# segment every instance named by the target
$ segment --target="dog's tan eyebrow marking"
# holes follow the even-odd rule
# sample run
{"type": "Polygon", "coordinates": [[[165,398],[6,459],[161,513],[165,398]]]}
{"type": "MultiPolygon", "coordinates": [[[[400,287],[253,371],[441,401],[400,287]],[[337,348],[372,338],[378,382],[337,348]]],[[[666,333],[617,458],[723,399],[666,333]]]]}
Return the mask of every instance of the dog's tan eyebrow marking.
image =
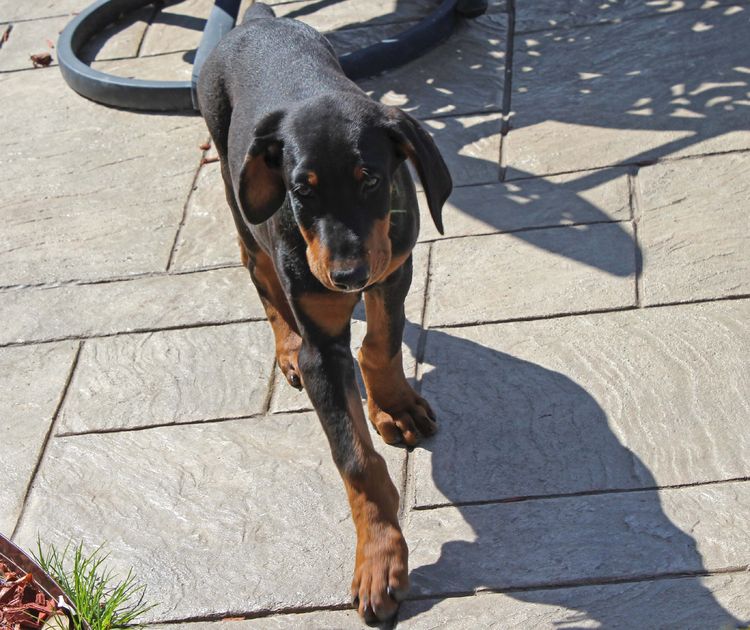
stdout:
{"type": "Polygon", "coordinates": [[[307,172],[307,181],[310,186],[317,186],[318,184],[318,176],[316,172],[311,170],[307,172]]]}
{"type": "Polygon", "coordinates": [[[362,181],[366,174],[366,170],[363,166],[359,165],[354,167],[354,178],[358,181],[362,181]]]}

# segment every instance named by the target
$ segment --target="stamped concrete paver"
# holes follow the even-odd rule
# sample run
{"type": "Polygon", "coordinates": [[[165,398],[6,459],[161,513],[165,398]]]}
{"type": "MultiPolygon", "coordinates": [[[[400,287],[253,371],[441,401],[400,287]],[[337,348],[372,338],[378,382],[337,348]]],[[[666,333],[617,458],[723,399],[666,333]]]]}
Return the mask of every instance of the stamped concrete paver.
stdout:
{"type": "Polygon", "coordinates": [[[623,308],[635,305],[635,271],[636,249],[629,224],[614,223],[532,230],[503,235],[482,236],[439,241],[433,247],[432,273],[441,279],[431,284],[428,320],[430,327],[547,316],[582,311],[623,308]]]}
{"type": "MultiPolygon", "coordinates": [[[[623,169],[603,169],[605,170],[476,186],[466,186],[455,189],[443,209],[444,237],[439,234],[429,218],[422,222],[420,241],[454,237],[518,231],[522,229],[628,220],[630,216],[630,194],[627,170],[623,169]]],[[[427,209],[426,197],[420,193],[420,204],[427,209]]]]}
{"type": "Polygon", "coordinates": [[[92,37],[81,49],[79,56],[82,60],[87,61],[132,57],[137,55],[147,28],[155,10],[153,6],[149,5],[123,15],[119,20],[92,37]]]}
{"type": "Polygon", "coordinates": [[[750,602],[746,595],[750,587],[750,574],[738,573],[700,578],[690,577],[618,584],[519,592],[508,594],[481,593],[476,596],[434,600],[409,601],[402,606],[397,627],[401,630],[432,630],[440,628],[455,630],[471,630],[482,628],[490,630],[525,629],[553,630],[562,627],[587,628],[604,628],[615,630],[670,628],[733,628],[750,618],[750,602]]]}
{"type": "Polygon", "coordinates": [[[91,64],[94,69],[105,73],[128,78],[157,81],[191,81],[194,56],[193,52],[176,52],[163,55],[96,61],[91,64]]]}
{"type": "Polygon", "coordinates": [[[406,2],[398,0],[371,0],[365,4],[357,0],[341,0],[331,3],[319,3],[305,0],[297,2],[285,2],[274,5],[277,16],[296,18],[323,32],[356,27],[370,26],[410,21],[423,17],[435,8],[435,2],[431,0],[410,0],[406,2]]]}
{"type": "Polygon", "coordinates": [[[404,530],[412,552],[410,559],[412,591],[423,595],[472,592],[476,589],[511,589],[597,581],[632,580],[646,576],[669,576],[746,567],[750,561],[750,485],[741,481],[723,484],[623,493],[553,498],[517,502],[419,510],[410,513],[404,530]]]}
{"type": "Polygon", "coordinates": [[[17,0],[0,0],[0,21],[8,21],[31,20],[72,14],[84,9],[91,4],[91,0],[36,0],[33,2],[20,2],[17,0]]]}
{"type": "MultiPolygon", "coordinates": [[[[731,627],[747,625],[750,501],[747,460],[748,348],[747,166],[750,150],[747,36],[750,5],[746,0],[628,2],[493,0],[487,17],[458,23],[452,36],[420,59],[360,84],[384,103],[403,106],[432,133],[453,175],[455,190],[444,211],[445,237],[432,227],[422,191],[423,229],[416,253],[403,348],[407,373],[437,410],[441,431],[410,453],[373,438],[401,492],[413,590],[394,627],[731,627]]],[[[16,28],[0,53],[4,149],[0,163],[0,362],[2,458],[20,461],[0,495],[0,530],[32,549],[39,533],[47,543],[108,544],[116,571],[133,567],[159,606],[144,621],[213,630],[226,617],[258,617],[234,622],[237,628],[360,628],[356,614],[347,609],[355,540],[346,497],[318,419],[275,369],[272,334],[237,252],[232,222],[215,163],[199,166],[207,129],[197,116],[144,114],[105,108],[74,95],[55,69],[23,70],[25,42],[53,23],[63,24],[92,0],[0,1],[0,21],[16,28]]],[[[83,52],[99,70],[146,79],[187,79],[211,0],[187,0],[144,9],[104,33],[83,52]]],[[[340,54],[379,41],[414,25],[437,1],[271,1],[279,13],[295,15],[325,31],[340,54]]],[[[367,328],[359,305],[351,328],[355,352],[367,328]]]]}
{"type": "Polygon", "coordinates": [[[118,336],[86,341],[64,405],[61,411],[58,434],[119,429],[247,416],[264,412],[274,357],[272,331],[266,322],[257,322],[118,336]]]}
{"type": "Polygon", "coordinates": [[[56,69],[33,72],[34,90],[29,90],[28,72],[0,74],[0,90],[12,107],[5,108],[4,131],[7,140],[0,161],[0,185],[3,191],[1,210],[4,224],[0,237],[0,285],[32,284],[53,281],[99,279],[165,270],[188,192],[200,159],[198,145],[206,139],[205,126],[199,118],[170,115],[147,115],[107,108],[82,98],[67,87],[56,69]]]}
{"type": "Polygon", "coordinates": [[[441,429],[425,448],[413,452],[414,503],[418,506],[461,502],[697,483],[750,476],[750,434],[744,429],[750,410],[750,378],[745,367],[750,349],[750,301],[746,300],[434,331],[427,334],[421,391],[435,408],[441,429]]]}
{"type": "Polygon", "coordinates": [[[240,258],[236,229],[229,206],[227,205],[224,186],[218,163],[204,165],[199,173],[186,208],[184,223],[176,242],[172,266],[174,270],[183,271],[220,265],[239,264],[240,258]]]}
{"type": "Polygon", "coordinates": [[[206,0],[181,0],[164,5],[155,15],[143,39],[140,52],[142,56],[159,55],[167,53],[185,51],[196,49],[200,43],[204,27],[213,3],[206,0]]]}
{"type": "MultiPolygon", "coordinates": [[[[21,545],[34,546],[38,532],[45,541],[64,545],[69,538],[95,547],[106,539],[112,565],[117,570],[133,566],[136,573],[148,582],[148,599],[161,605],[146,616],[147,621],[239,614],[347,604],[355,551],[354,530],[343,486],[317,418],[309,413],[216,423],[61,438],[54,440],[36,481],[17,537],[21,545]]],[[[374,434],[375,447],[386,456],[390,473],[398,487],[404,450],[387,446],[374,434]]]]}
{"type": "Polygon", "coordinates": [[[245,269],[233,268],[196,273],[137,278],[123,281],[8,290],[0,292],[0,319],[4,324],[0,331],[0,345],[33,341],[44,341],[75,337],[110,335],[119,333],[265,318],[265,313],[245,269]]]}
{"type": "Polygon", "coordinates": [[[77,351],[78,344],[74,342],[40,345],[21,348],[0,348],[0,381],[2,388],[0,399],[0,440],[3,465],[3,476],[0,494],[0,533],[10,535],[21,512],[26,493],[52,423],[55,412],[63,395],[65,385],[77,351]]]}
{"type": "Polygon", "coordinates": [[[644,264],[643,269],[642,298],[645,305],[750,294],[750,220],[747,213],[750,200],[750,152],[741,154],[710,157],[660,164],[640,170],[637,180],[640,192],[639,240],[643,249],[644,264]]]}
{"type": "Polygon", "coordinates": [[[724,6],[698,12],[678,12],[658,17],[626,21],[618,24],[573,29],[566,31],[552,30],[515,38],[511,131],[504,149],[509,178],[569,171],[671,157],[750,148],[750,101],[748,97],[748,66],[744,44],[750,23],[750,5],[728,15],[724,6]],[[639,42],[637,54],[633,52],[633,42],[639,42]]]}
{"type": "MultiPolygon", "coordinates": [[[[726,15],[736,14],[746,0],[682,0],[675,2],[668,0],[659,0],[647,2],[620,0],[602,2],[598,0],[548,0],[542,4],[531,0],[520,0],[515,4],[516,18],[516,32],[521,33],[532,31],[547,30],[551,28],[569,28],[574,26],[618,22],[635,18],[666,15],[685,12],[705,11],[721,5],[726,15]]],[[[700,20],[700,12],[693,14],[700,20]]]]}
{"type": "Polygon", "coordinates": [[[460,22],[455,31],[446,42],[416,60],[373,79],[360,82],[361,87],[382,103],[400,107],[417,118],[427,118],[439,115],[454,115],[501,110],[504,81],[505,57],[507,42],[507,15],[495,13],[470,21],[460,22]]]}
{"type": "MultiPolygon", "coordinates": [[[[64,16],[44,19],[10,23],[12,29],[6,42],[0,48],[0,72],[33,68],[33,64],[30,58],[32,54],[49,53],[52,58],[52,65],[57,65],[57,50],[55,46],[60,32],[69,20],[70,16],[64,16]]],[[[0,35],[5,31],[9,24],[0,22],[0,35]]]]}
{"type": "MultiPolygon", "coordinates": [[[[500,146],[501,114],[487,114],[485,115],[448,117],[423,120],[422,124],[434,139],[450,171],[454,186],[499,182],[499,167],[498,163],[500,146]]],[[[417,181],[418,189],[422,185],[417,181]]]]}

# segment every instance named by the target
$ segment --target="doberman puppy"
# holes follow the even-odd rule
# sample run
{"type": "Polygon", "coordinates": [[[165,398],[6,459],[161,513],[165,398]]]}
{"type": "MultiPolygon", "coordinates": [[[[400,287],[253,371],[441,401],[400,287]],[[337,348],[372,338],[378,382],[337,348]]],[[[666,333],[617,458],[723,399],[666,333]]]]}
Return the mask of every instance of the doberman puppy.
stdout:
{"type": "Polygon", "coordinates": [[[407,547],[398,523],[398,495],[381,456],[374,450],[364,416],[350,348],[350,317],[362,294],[365,300],[367,332],[359,357],[372,424],[387,443],[405,442],[409,447],[435,431],[435,419],[429,404],[408,386],[402,366],[401,343],[404,324],[404,300],[413,276],[411,252],[418,236],[419,214],[414,186],[405,161],[410,159],[420,176],[434,223],[442,233],[441,210],[453,187],[449,172],[431,138],[415,120],[400,110],[376,103],[344,75],[329,42],[313,29],[295,20],[276,18],[268,5],[254,4],[241,23],[222,40],[202,68],[198,88],[200,108],[219,154],[226,195],[239,235],[241,256],[257,289],[275,334],[277,363],[291,385],[306,390],[322,424],[347,491],[357,535],[356,561],[352,588],[353,603],[367,621],[392,617],[408,588],[407,547]]]}

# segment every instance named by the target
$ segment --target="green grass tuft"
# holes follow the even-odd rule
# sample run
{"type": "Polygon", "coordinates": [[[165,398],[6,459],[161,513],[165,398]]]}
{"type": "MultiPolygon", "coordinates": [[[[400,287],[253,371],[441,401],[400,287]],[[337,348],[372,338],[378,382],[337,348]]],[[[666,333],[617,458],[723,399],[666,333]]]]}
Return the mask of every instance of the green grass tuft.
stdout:
{"type": "Polygon", "coordinates": [[[104,564],[109,554],[103,552],[103,544],[88,555],[84,554],[82,543],[72,548],[69,542],[61,553],[53,546],[49,546],[46,552],[42,549],[41,541],[37,540],[37,560],[40,565],[61,587],[77,611],[79,616],[74,621],[74,630],[84,630],[83,619],[92,630],[111,630],[129,627],[140,627],[134,620],[155,606],[144,603],[145,585],[139,585],[131,569],[124,580],[119,581],[110,569],[104,564]]]}

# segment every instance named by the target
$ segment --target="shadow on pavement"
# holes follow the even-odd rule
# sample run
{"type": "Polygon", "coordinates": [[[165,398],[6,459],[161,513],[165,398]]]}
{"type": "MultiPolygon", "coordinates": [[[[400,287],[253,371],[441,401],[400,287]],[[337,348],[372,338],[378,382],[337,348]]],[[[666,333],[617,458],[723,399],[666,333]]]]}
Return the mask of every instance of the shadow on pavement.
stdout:
{"type": "MultiPolygon", "coordinates": [[[[413,593],[470,593],[477,589],[527,589],[559,583],[582,583],[705,571],[695,540],[672,523],[663,510],[657,492],[631,492],[519,502],[518,498],[623,488],[649,488],[658,485],[637,455],[622,445],[610,427],[605,412],[585,389],[563,374],[440,330],[429,330],[421,391],[437,411],[441,431],[418,447],[431,453],[432,482],[446,504],[501,499],[508,503],[437,508],[436,512],[457,509],[471,529],[470,540],[449,540],[443,543],[437,561],[411,569],[413,593]]],[[[620,627],[623,619],[631,619],[634,627],[670,627],[683,601],[718,628],[740,623],[719,604],[710,591],[694,579],[682,579],[657,598],[633,598],[631,594],[614,590],[608,604],[580,610],[587,620],[597,620],[603,628],[620,627]]],[[[509,591],[508,596],[523,601],[573,608],[577,600],[563,589],[509,591]]],[[[423,600],[406,607],[400,621],[430,609],[438,600],[423,600]]],[[[430,539],[440,538],[440,530],[430,529],[430,539]]],[[[419,338],[417,334],[406,334],[406,340],[419,338]]],[[[431,510],[418,512],[430,518],[431,510]]]]}

